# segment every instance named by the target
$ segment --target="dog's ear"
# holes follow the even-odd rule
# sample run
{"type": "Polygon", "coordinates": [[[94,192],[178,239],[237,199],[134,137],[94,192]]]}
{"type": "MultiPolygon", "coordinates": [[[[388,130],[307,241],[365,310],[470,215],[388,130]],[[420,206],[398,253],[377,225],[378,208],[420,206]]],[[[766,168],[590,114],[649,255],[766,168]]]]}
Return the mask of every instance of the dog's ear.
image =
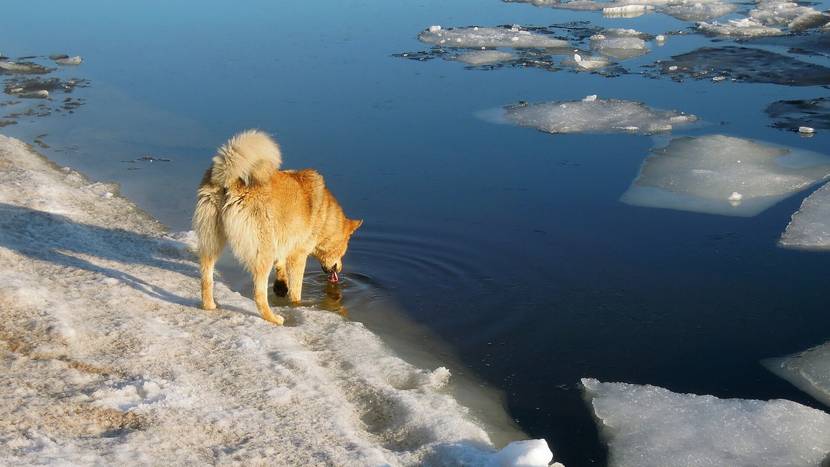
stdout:
{"type": "Polygon", "coordinates": [[[357,220],[349,219],[348,222],[348,226],[350,236],[352,234],[363,224],[363,220],[357,220]]]}

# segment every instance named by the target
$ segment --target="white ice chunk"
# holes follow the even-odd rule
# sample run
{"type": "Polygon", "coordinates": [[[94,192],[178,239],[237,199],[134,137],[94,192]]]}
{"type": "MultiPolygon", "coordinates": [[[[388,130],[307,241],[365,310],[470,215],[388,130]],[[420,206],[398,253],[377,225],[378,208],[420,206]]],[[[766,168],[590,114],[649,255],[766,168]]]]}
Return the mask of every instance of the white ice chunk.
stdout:
{"type": "Polygon", "coordinates": [[[564,40],[554,38],[550,36],[519,29],[477,27],[475,28],[464,28],[442,29],[434,31],[428,30],[421,32],[418,37],[422,42],[450,47],[469,48],[494,47],[527,48],[560,48],[569,47],[569,43],[564,40]]]}
{"type": "Polygon", "coordinates": [[[603,383],[593,379],[583,379],[582,383],[591,407],[600,424],[600,429],[609,446],[609,465],[616,467],[656,467],[675,466],[704,467],[797,466],[819,466],[830,451],[830,414],[786,400],[771,400],[721,399],[708,395],[680,394],[655,386],[620,383],[603,383]]]}
{"type": "Polygon", "coordinates": [[[800,208],[793,216],[779,242],[781,246],[792,248],[816,250],[830,250],[830,184],[825,184],[804,200],[800,208]]]}
{"type": "Polygon", "coordinates": [[[779,0],[760,0],[755,8],[749,11],[749,18],[767,26],[788,26],[792,23],[796,30],[801,30],[822,25],[827,22],[825,18],[830,19],[811,7],[801,6],[797,3],[779,0]]]}
{"type": "Polygon", "coordinates": [[[570,66],[578,70],[582,70],[591,71],[600,69],[608,66],[611,62],[605,57],[599,55],[591,56],[575,53],[572,57],[563,59],[561,63],[566,66],[570,66]]]}
{"type": "Polygon", "coordinates": [[[811,127],[803,126],[799,126],[798,131],[799,133],[804,134],[813,134],[815,133],[815,129],[811,127]]]}
{"type": "Polygon", "coordinates": [[[630,29],[609,29],[590,37],[590,43],[591,49],[611,57],[619,59],[626,59],[642,55],[648,52],[643,34],[637,31],[630,29]]]}
{"type": "Polygon", "coordinates": [[[681,0],[672,3],[661,8],[660,12],[667,14],[681,20],[688,21],[708,21],[725,15],[733,12],[737,7],[731,3],[726,3],[716,0],[681,0]]]}
{"type": "Polygon", "coordinates": [[[776,375],[788,381],[800,389],[830,407],[830,341],[797,354],[781,358],[769,359],[762,361],[763,365],[776,375]]]}
{"type": "Polygon", "coordinates": [[[491,65],[510,61],[516,58],[514,54],[508,52],[495,50],[480,50],[476,51],[472,51],[461,54],[454,59],[473,66],[491,65]]]}
{"type": "Polygon", "coordinates": [[[808,151],[754,142],[749,140],[721,135],[710,135],[699,137],[682,137],[673,139],[666,147],[652,150],[652,154],[645,160],[638,176],[627,191],[621,196],[621,201],[631,205],[747,217],[754,216],[785,198],[805,189],[830,175],[830,157],[808,151]],[[737,204],[732,196],[735,191],[742,196],[737,204]]]}
{"type": "Polygon", "coordinates": [[[57,64],[67,66],[76,66],[81,64],[83,60],[81,56],[72,56],[68,57],[58,58],[54,60],[57,64]]]}
{"type": "Polygon", "coordinates": [[[517,441],[511,443],[495,454],[492,465],[500,467],[547,467],[553,459],[553,455],[544,439],[534,439],[536,440],[517,441]]]}
{"type": "Polygon", "coordinates": [[[574,101],[541,103],[508,107],[505,112],[505,119],[517,125],[530,127],[551,133],[596,133],[635,132],[648,134],[672,130],[674,124],[682,124],[695,121],[696,117],[673,111],[656,110],[638,102],[613,99],[595,99],[574,101]]]}
{"type": "Polygon", "coordinates": [[[764,25],[750,18],[744,18],[739,20],[730,20],[724,24],[716,22],[711,23],[701,22],[697,24],[698,29],[708,34],[727,36],[750,37],[775,36],[785,34],[782,30],[778,28],[764,25]]]}
{"type": "Polygon", "coordinates": [[[628,18],[640,16],[646,12],[654,9],[654,7],[650,5],[638,4],[631,4],[627,5],[617,6],[602,8],[603,16],[628,18]]]}

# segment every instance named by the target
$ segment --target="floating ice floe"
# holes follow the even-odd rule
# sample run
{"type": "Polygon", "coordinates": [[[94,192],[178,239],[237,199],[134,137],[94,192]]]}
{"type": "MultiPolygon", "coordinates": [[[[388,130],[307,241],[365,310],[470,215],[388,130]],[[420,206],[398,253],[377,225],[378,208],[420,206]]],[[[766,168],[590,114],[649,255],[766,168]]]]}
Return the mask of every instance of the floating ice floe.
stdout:
{"type": "Polygon", "coordinates": [[[649,50],[646,46],[645,40],[648,36],[638,31],[631,29],[606,29],[601,34],[597,34],[590,37],[590,46],[592,50],[607,56],[619,59],[626,59],[636,57],[647,53],[649,50]]]}
{"type": "Polygon", "coordinates": [[[506,106],[504,116],[506,120],[517,125],[535,128],[542,131],[552,133],[613,133],[620,132],[627,133],[650,134],[671,131],[674,126],[687,124],[696,121],[696,116],[673,111],[656,110],[638,102],[614,99],[599,99],[595,96],[589,96],[584,100],[506,106]]]}
{"type": "Polygon", "coordinates": [[[3,72],[17,74],[46,74],[51,72],[53,70],[38,64],[30,62],[17,62],[0,60],[0,72],[3,72]]]}
{"type": "Polygon", "coordinates": [[[76,66],[81,64],[83,60],[81,56],[73,56],[62,55],[58,56],[55,56],[52,58],[57,64],[67,66],[76,66]]]}
{"type": "Polygon", "coordinates": [[[471,66],[482,66],[508,62],[517,59],[515,55],[509,52],[494,50],[475,50],[473,51],[465,52],[455,57],[456,60],[471,66]]]}
{"type": "Polygon", "coordinates": [[[604,68],[611,64],[609,59],[600,55],[589,56],[578,53],[574,53],[573,55],[562,60],[562,64],[580,70],[592,71],[604,68]]]}
{"type": "Polygon", "coordinates": [[[698,29],[707,34],[725,36],[750,37],[773,36],[786,34],[785,32],[778,28],[770,26],[766,26],[750,18],[743,18],[738,20],[730,20],[726,23],[720,23],[716,22],[712,23],[701,22],[697,24],[698,29]]]}
{"type": "Polygon", "coordinates": [[[723,47],[704,47],[688,53],[674,56],[669,60],[659,62],[659,66],[663,74],[672,76],[676,79],[687,77],[698,79],[708,79],[714,76],[725,76],[737,81],[778,84],[796,86],[830,85],[830,68],[796,59],[761,49],[731,46],[723,47]]]}
{"type": "Polygon", "coordinates": [[[528,31],[516,26],[511,27],[469,27],[445,29],[432,27],[420,33],[418,38],[423,42],[443,47],[467,48],[496,47],[523,48],[563,48],[570,47],[568,41],[555,38],[548,35],[528,31]]]}
{"type": "Polygon", "coordinates": [[[654,10],[654,6],[643,4],[627,4],[629,5],[612,6],[603,8],[602,11],[604,16],[614,18],[631,18],[643,15],[647,12],[654,10]]]}
{"type": "Polygon", "coordinates": [[[825,184],[805,199],[797,212],[793,216],[778,244],[784,247],[813,250],[830,250],[830,184],[825,184]]]}
{"type": "Polygon", "coordinates": [[[589,404],[600,425],[600,430],[609,447],[609,465],[613,467],[654,467],[677,466],[723,467],[752,466],[817,466],[827,459],[830,448],[830,414],[787,400],[772,400],[722,399],[708,395],[680,394],[656,386],[621,383],[605,383],[592,379],[583,379],[582,384],[589,404]]]}
{"type": "Polygon", "coordinates": [[[774,119],[773,126],[777,128],[786,129],[802,132],[801,128],[812,128],[814,133],[816,129],[830,129],[830,98],[826,97],[798,100],[787,100],[774,102],[768,106],[765,110],[768,116],[774,119]]]}
{"type": "Polygon", "coordinates": [[[781,358],[767,359],[761,362],[765,367],[778,376],[786,380],[803,391],[830,407],[830,341],[823,344],[793,355],[781,358]]]}
{"type": "Polygon", "coordinates": [[[166,236],[164,228],[125,198],[101,196],[115,189],[107,184],[91,183],[75,171],[58,169],[17,140],[0,136],[0,311],[3,321],[0,381],[0,458],[4,465],[202,465],[448,465],[548,465],[552,456],[543,439],[514,443],[497,451],[484,427],[450,394],[448,369],[421,370],[399,358],[361,324],[318,309],[296,307],[283,310],[292,326],[277,328],[261,320],[251,301],[216,281],[217,311],[198,310],[199,264],[189,255],[170,243],[190,244],[191,234],[166,236]]]}
{"type": "Polygon", "coordinates": [[[800,31],[816,27],[822,26],[830,21],[830,16],[822,13],[810,7],[800,5],[796,3],[783,0],[760,0],[755,8],[749,11],[748,16],[761,24],[779,26],[785,26],[792,31],[800,31]]]}
{"type": "Polygon", "coordinates": [[[718,0],[679,0],[660,8],[660,12],[667,14],[681,20],[688,21],[708,21],[725,15],[733,12],[737,7],[731,3],[725,3],[718,0]]]}
{"type": "Polygon", "coordinates": [[[723,135],[710,135],[699,137],[681,137],[673,139],[666,147],[652,150],[652,154],[644,161],[639,174],[630,187],[621,197],[621,201],[627,204],[645,207],[662,208],[733,216],[752,217],[782,200],[830,176],[830,157],[804,150],[775,146],[723,135]]]}

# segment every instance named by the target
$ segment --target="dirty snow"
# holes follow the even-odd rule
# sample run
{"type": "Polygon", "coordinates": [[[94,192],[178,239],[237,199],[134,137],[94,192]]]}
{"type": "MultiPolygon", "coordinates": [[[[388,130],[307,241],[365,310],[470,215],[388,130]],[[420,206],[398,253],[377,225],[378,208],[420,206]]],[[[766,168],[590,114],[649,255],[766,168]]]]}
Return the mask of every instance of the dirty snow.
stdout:
{"type": "Polygon", "coordinates": [[[444,47],[467,48],[496,47],[525,48],[564,48],[570,46],[568,42],[554,37],[525,30],[518,26],[508,27],[470,27],[445,29],[432,27],[419,33],[418,39],[426,43],[444,47]]]}
{"type": "Polygon", "coordinates": [[[781,358],[766,359],[762,362],[766,368],[778,376],[788,381],[821,402],[830,408],[830,341],[797,354],[781,358]]]}
{"type": "Polygon", "coordinates": [[[782,247],[815,250],[830,250],[830,184],[825,184],[805,199],[798,211],[794,213],[779,242],[782,247]]]}
{"type": "Polygon", "coordinates": [[[514,444],[497,453],[485,429],[443,389],[451,375],[446,369],[420,370],[394,356],[374,334],[334,313],[304,307],[281,310],[289,326],[277,328],[259,319],[252,302],[217,282],[218,312],[198,310],[198,267],[188,249],[189,235],[166,235],[162,226],[117,195],[112,184],[91,183],[73,170],[55,168],[17,140],[0,136],[0,385],[0,456],[6,464],[87,464],[390,465],[451,464],[486,465],[546,465],[552,458],[544,440],[514,444]]]}
{"type": "Polygon", "coordinates": [[[786,400],[771,400],[721,399],[708,395],[680,394],[655,386],[620,383],[605,383],[592,379],[583,379],[582,383],[591,409],[599,421],[601,433],[609,445],[609,465],[616,467],[655,467],[672,466],[695,467],[753,467],[758,465],[784,467],[817,466],[827,459],[830,452],[830,414],[786,400]]]}
{"type": "Polygon", "coordinates": [[[590,95],[589,98],[577,101],[553,102],[507,106],[504,115],[506,120],[517,125],[530,127],[551,133],[605,133],[624,132],[646,134],[669,131],[675,126],[687,124],[696,120],[694,116],[672,111],[656,110],[638,102],[614,99],[600,99],[590,95]]]}
{"type": "Polygon", "coordinates": [[[665,147],[652,150],[652,154],[644,161],[638,176],[621,198],[624,203],[639,206],[672,209],[733,216],[752,217],[782,200],[830,176],[830,157],[804,150],[787,148],[724,135],[709,135],[700,137],[680,137],[674,139],[665,147]]]}

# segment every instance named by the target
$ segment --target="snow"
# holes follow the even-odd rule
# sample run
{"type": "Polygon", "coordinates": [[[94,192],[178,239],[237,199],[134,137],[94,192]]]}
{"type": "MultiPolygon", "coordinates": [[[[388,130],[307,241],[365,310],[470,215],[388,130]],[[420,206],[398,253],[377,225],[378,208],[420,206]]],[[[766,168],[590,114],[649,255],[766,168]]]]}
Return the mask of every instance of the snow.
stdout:
{"type": "Polygon", "coordinates": [[[830,250],[830,184],[825,184],[805,199],[797,212],[793,216],[781,237],[779,244],[783,247],[813,250],[830,250]]]}
{"type": "Polygon", "coordinates": [[[647,134],[669,131],[676,125],[686,124],[695,121],[696,117],[673,111],[654,110],[639,102],[613,99],[604,99],[588,96],[590,98],[576,101],[555,102],[510,106],[505,109],[506,120],[517,125],[530,127],[551,133],[602,133],[625,132],[647,134]]]}
{"type": "Polygon", "coordinates": [[[308,465],[546,465],[551,456],[545,441],[526,442],[495,451],[485,427],[449,394],[450,374],[445,368],[421,370],[396,357],[374,334],[334,313],[303,307],[280,309],[289,321],[280,329],[261,321],[252,302],[217,281],[218,312],[198,309],[199,272],[190,249],[190,233],[167,234],[162,226],[121,196],[104,196],[117,190],[111,184],[91,183],[75,171],[56,168],[17,140],[0,136],[0,388],[0,456],[5,464],[112,465],[261,464],[308,465]]]}
{"type": "Polygon", "coordinates": [[[824,404],[830,408],[830,341],[797,354],[781,358],[766,359],[762,362],[765,367],[778,376],[788,381],[824,404]]]}
{"type": "Polygon", "coordinates": [[[638,176],[621,198],[622,202],[637,206],[662,208],[734,216],[752,217],[782,200],[830,176],[830,157],[804,150],[781,147],[723,135],[709,135],[700,137],[682,137],[673,139],[666,147],[652,150],[652,154],[645,160],[638,176]],[[731,196],[737,192],[741,197],[731,196]]]}
{"type": "Polygon", "coordinates": [[[616,467],[682,466],[686,467],[797,466],[820,465],[830,451],[830,414],[786,400],[771,400],[721,399],[708,395],[679,394],[660,387],[622,383],[606,383],[584,378],[582,382],[588,402],[600,424],[600,429],[609,446],[609,465],[616,467]]]}
{"type": "Polygon", "coordinates": [[[418,37],[422,42],[445,47],[466,48],[497,47],[522,48],[560,48],[569,47],[569,43],[564,40],[554,38],[550,36],[529,31],[515,26],[511,27],[470,27],[432,30],[431,28],[420,33],[418,37]]]}
{"type": "Polygon", "coordinates": [[[466,64],[473,66],[478,66],[489,65],[506,62],[513,60],[517,57],[514,54],[507,52],[495,50],[480,50],[476,51],[471,51],[458,55],[455,59],[466,64]]]}

